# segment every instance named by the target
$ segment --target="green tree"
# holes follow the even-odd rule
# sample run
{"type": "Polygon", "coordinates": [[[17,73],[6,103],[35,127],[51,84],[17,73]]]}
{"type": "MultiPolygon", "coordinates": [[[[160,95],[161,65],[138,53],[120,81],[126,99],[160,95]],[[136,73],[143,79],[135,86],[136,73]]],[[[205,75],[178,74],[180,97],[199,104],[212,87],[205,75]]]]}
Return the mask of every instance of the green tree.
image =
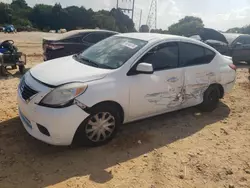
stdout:
{"type": "Polygon", "coordinates": [[[32,10],[27,4],[25,0],[13,0],[11,4],[10,3],[10,7],[13,13],[12,22],[12,23],[18,27],[21,26],[31,26],[31,22],[28,19],[30,14],[32,10]]]}
{"type": "Polygon", "coordinates": [[[49,30],[51,29],[58,30],[62,28],[66,28],[67,30],[71,30],[79,28],[93,28],[98,27],[103,29],[114,30],[120,32],[131,32],[135,31],[134,24],[132,20],[126,15],[121,11],[117,9],[113,9],[110,11],[102,10],[95,12],[91,9],[86,9],[83,7],[72,6],[64,8],[58,3],[53,6],[42,4],[37,4],[32,8],[28,6],[25,0],[13,0],[10,5],[2,3],[0,3],[0,24],[13,23],[17,27],[23,28],[27,27],[30,28],[32,26],[41,30],[49,30]],[[5,7],[9,7],[8,9],[5,7]]]}
{"type": "Polygon", "coordinates": [[[123,33],[126,32],[132,32],[136,31],[134,27],[134,23],[133,23],[132,19],[131,19],[120,10],[119,9],[115,9],[113,8],[110,13],[114,18],[116,23],[116,31],[123,33]]]}
{"type": "Polygon", "coordinates": [[[179,35],[183,36],[187,36],[188,37],[197,34],[197,33],[200,29],[204,28],[204,25],[202,20],[201,19],[201,18],[191,16],[187,16],[180,20],[179,21],[179,22],[172,25],[168,28],[168,32],[171,34],[179,35]]]}
{"type": "Polygon", "coordinates": [[[49,30],[52,24],[53,24],[51,19],[52,13],[52,6],[48,5],[40,4],[37,5],[36,4],[32,11],[29,18],[33,25],[41,30],[45,30],[43,29],[49,30]]]}
{"type": "Polygon", "coordinates": [[[28,8],[28,6],[25,0],[13,0],[11,4],[11,6],[15,7],[13,6],[15,6],[19,8],[24,9],[28,8]]]}
{"type": "Polygon", "coordinates": [[[3,24],[1,25],[5,24],[12,23],[12,11],[8,5],[9,4],[7,4],[0,2],[0,24],[3,24]]]}

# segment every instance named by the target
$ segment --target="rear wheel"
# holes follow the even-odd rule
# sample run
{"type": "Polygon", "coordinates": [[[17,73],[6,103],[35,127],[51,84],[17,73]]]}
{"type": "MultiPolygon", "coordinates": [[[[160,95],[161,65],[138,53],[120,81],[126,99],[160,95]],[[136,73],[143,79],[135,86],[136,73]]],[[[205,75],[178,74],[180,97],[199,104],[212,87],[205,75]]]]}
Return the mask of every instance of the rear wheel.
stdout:
{"type": "Polygon", "coordinates": [[[87,119],[81,124],[76,133],[74,140],[75,143],[86,146],[99,146],[105,144],[110,141],[114,138],[120,125],[121,119],[120,121],[120,116],[117,109],[112,105],[108,106],[100,105],[91,110],[91,113],[87,119]]]}
{"type": "Polygon", "coordinates": [[[220,92],[219,88],[215,85],[211,85],[213,86],[209,86],[209,87],[205,92],[203,98],[203,102],[197,107],[201,110],[205,112],[210,112],[214,111],[217,107],[219,102],[220,96],[220,92]]]}

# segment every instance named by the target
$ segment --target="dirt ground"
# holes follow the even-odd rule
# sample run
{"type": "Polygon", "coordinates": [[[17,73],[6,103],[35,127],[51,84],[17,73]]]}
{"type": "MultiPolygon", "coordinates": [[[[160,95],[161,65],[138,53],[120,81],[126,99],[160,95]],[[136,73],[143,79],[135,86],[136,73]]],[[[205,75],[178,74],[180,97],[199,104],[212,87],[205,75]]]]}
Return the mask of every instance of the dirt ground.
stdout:
{"type": "MultiPolygon", "coordinates": [[[[131,124],[122,126],[121,131],[111,143],[102,147],[92,148],[53,147],[38,141],[27,134],[19,120],[17,112],[16,91],[20,76],[14,69],[8,77],[0,77],[0,188],[29,188],[44,187],[63,188],[67,187],[86,188],[98,187],[137,188],[189,188],[193,187],[212,188],[231,188],[235,187],[250,188],[250,84],[246,68],[237,71],[237,82],[232,93],[226,95],[219,105],[218,109],[211,113],[200,113],[194,108],[187,109],[163,115],[131,124]]],[[[14,39],[20,49],[28,55],[28,68],[42,61],[42,50],[41,41],[43,36],[53,34],[37,33],[19,33],[17,34],[0,34],[0,41],[9,38],[14,39]]]]}

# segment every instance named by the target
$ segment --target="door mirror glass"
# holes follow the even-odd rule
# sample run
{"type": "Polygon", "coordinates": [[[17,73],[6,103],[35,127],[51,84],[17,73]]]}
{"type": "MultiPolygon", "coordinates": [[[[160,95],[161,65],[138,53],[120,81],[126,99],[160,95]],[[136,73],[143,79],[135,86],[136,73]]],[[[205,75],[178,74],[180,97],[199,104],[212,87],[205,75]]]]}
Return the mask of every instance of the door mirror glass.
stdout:
{"type": "Polygon", "coordinates": [[[139,65],[138,63],[136,70],[138,73],[151,74],[154,72],[152,64],[146,63],[140,63],[139,65]]]}

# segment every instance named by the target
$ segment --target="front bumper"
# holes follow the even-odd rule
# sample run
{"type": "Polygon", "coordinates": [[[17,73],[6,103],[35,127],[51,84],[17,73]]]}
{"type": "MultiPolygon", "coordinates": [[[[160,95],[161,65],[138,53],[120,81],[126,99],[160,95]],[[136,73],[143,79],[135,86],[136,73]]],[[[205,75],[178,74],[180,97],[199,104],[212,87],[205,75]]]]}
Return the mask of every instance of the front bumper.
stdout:
{"type": "Polygon", "coordinates": [[[79,107],[77,105],[73,105],[69,107],[65,108],[57,109],[49,108],[40,106],[35,103],[36,99],[35,98],[40,96],[36,96],[29,102],[24,101],[21,96],[18,90],[18,99],[19,115],[22,122],[25,128],[29,134],[37,139],[52,145],[70,145],[72,142],[76,131],[80,124],[87,118],[89,114],[88,114],[79,107]],[[49,136],[43,133],[39,130],[38,125],[41,125],[48,130],[49,136]]]}

